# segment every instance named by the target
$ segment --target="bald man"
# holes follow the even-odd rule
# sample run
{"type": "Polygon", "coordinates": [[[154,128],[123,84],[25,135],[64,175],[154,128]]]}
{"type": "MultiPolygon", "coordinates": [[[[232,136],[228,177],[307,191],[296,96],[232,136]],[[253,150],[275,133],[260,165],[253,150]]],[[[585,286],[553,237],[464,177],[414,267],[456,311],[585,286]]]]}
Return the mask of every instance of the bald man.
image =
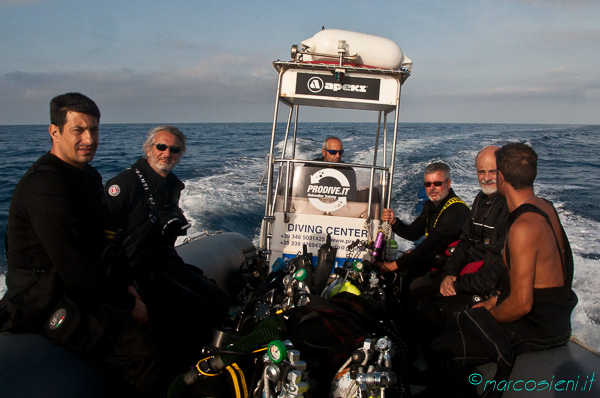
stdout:
{"type": "Polygon", "coordinates": [[[484,296],[489,294],[492,290],[497,289],[497,283],[507,270],[502,261],[501,252],[505,241],[508,216],[508,210],[505,199],[498,192],[496,181],[496,166],[495,151],[499,148],[495,146],[487,146],[478,153],[475,163],[478,180],[481,190],[476,197],[472,205],[468,223],[464,225],[459,241],[453,254],[447,261],[443,269],[443,280],[440,287],[440,293],[447,297],[462,293],[484,296]]]}

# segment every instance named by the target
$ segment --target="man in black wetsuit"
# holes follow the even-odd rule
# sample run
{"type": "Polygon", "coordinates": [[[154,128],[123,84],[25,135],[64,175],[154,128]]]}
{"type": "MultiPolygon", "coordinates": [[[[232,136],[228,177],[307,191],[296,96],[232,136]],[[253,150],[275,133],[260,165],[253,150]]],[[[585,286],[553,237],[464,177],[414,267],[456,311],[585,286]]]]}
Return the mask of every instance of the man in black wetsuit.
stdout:
{"type": "MultiPolygon", "coordinates": [[[[573,276],[573,259],[569,243],[556,211],[550,202],[534,195],[533,185],[537,172],[537,155],[531,147],[521,143],[512,143],[503,146],[496,152],[498,191],[505,197],[510,211],[504,257],[510,277],[510,292],[507,296],[499,292],[488,300],[458,314],[456,319],[457,331],[442,336],[432,343],[432,347],[437,351],[451,364],[476,364],[492,360],[498,363],[495,381],[507,380],[516,355],[522,352],[549,348],[567,343],[571,332],[570,314],[577,302],[577,297],[571,288],[573,276]]],[[[489,390],[490,395],[496,394],[497,390],[489,390]]]]}
{"type": "MultiPolygon", "coordinates": [[[[343,145],[340,139],[333,136],[329,136],[324,140],[321,151],[321,155],[311,160],[316,161],[328,162],[332,165],[301,164],[292,170],[291,177],[293,180],[293,188],[292,195],[298,197],[319,198],[320,201],[323,197],[323,194],[319,192],[312,192],[311,189],[317,186],[340,188],[340,197],[344,197],[347,201],[355,201],[357,187],[356,178],[356,174],[353,168],[348,166],[344,166],[342,160],[342,156],[344,152],[343,145]],[[334,173],[324,172],[317,174],[320,170],[329,170],[334,169],[334,173]],[[315,186],[315,180],[318,182],[315,186]]],[[[332,199],[332,201],[336,198],[331,197],[324,200],[332,199]]]]}
{"type": "Polygon", "coordinates": [[[65,346],[79,354],[109,365],[114,373],[125,379],[137,390],[144,393],[158,391],[160,369],[152,336],[145,324],[148,318],[146,307],[133,287],[114,283],[106,277],[100,260],[103,247],[102,181],[98,172],[90,165],[98,146],[100,110],[92,100],[80,93],[68,93],[53,98],[50,104],[51,123],[49,131],[52,142],[51,150],[35,162],[22,178],[15,190],[9,212],[6,244],[7,248],[8,271],[6,279],[7,291],[0,304],[0,330],[15,333],[41,333],[54,342],[65,346]]]}
{"type": "Polygon", "coordinates": [[[457,240],[460,234],[460,230],[469,216],[469,207],[454,192],[451,187],[451,178],[449,165],[439,162],[427,166],[424,175],[424,184],[429,200],[425,201],[422,212],[412,223],[407,224],[396,218],[393,209],[384,209],[380,220],[387,221],[392,227],[392,232],[405,239],[416,241],[425,235],[425,239],[412,250],[398,258],[395,262],[380,262],[380,270],[384,273],[398,271],[405,276],[404,286],[408,286],[409,281],[425,274],[434,266],[440,266],[444,263],[436,264],[436,255],[443,255],[449,244],[457,240]]]}
{"type": "Polygon", "coordinates": [[[189,366],[191,361],[198,359],[199,350],[209,342],[213,327],[221,326],[228,314],[229,306],[229,295],[212,281],[206,278],[198,268],[185,264],[174,247],[177,236],[185,235],[188,224],[179,205],[180,194],[185,185],[172,171],[186,151],[186,137],[177,127],[165,125],[150,129],[143,147],[144,156],[105,184],[105,199],[108,210],[110,228],[116,236],[123,235],[121,256],[117,268],[125,280],[135,285],[148,308],[150,323],[159,336],[161,346],[171,359],[181,366],[189,366]]]}
{"type": "Polygon", "coordinates": [[[499,148],[495,146],[487,146],[478,153],[475,162],[478,180],[481,190],[476,197],[472,205],[469,220],[463,227],[459,241],[452,254],[445,263],[442,272],[443,279],[439,288],[439,292],[443,297],[438,304],[445,311],[445,315],[450,315],[461,306],[474,304],[484,298],[494,290],[504,290],[505,286],[497,286],[501,282],[507,285],[506,268],[503,262],[501,253],[505,242],[508,211],[505,198],[498,194],[496,182],[496,166],[495,151],[499,148]]]}
{"type": "Polygon", "coordinates": [[[314,160],[320,160],[328,162],[340,163],[344,152],[342,143],[340,139],[331,135],[324,140],[323,145],[321,152],[322,154],[322,158],[318,158],[314,160]]]}
{"type": "MultiPolygon", "coordinates": [[[[427,364],[434,367],[435,359],[429,348],[430,343],[442,333],[447,320],[452,318],[454,312],[482,301],[494,290],[505,290],[500,286],[508,285],[507,273],[501,254],[505,241],[508,210],[505,199],[498,194],[496,182],[496,160],[495,156],[496,146],[487,146],[478,153],[475,160],[477,176],[481,190],[477,195],[472,205],[469,219],[464,225],[457,245],[440,272],[431,277],[432,284],[419,287],[409,292],[410,312],[407,322],[411,324],[411,333],[407,333],[412,341],[420,342],[427,364]]],[[[423,379],[426,372],[419,375],[423,379]]]]}

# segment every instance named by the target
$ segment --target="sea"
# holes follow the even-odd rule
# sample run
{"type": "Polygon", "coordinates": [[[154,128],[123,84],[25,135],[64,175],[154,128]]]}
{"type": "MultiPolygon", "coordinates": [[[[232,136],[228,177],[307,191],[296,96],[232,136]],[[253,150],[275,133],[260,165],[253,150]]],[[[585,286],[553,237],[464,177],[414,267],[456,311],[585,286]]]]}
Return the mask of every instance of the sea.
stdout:
{"type": "MultiPolygon", "coordinates": [[[[600,125],[471,124],[423,123],[400,123],[393,185],[392,206],[401,219],[408,221],[414,219],[418,191],[422,185],[424,168],[430,162],[443,161],[450,165],[452,172],[452,188],[469,204],[479,190],[473,161],[479,149],[490,144],[498,145],[518,141],[531,145],[539,155],[538,172],[535,188],[537,194],[552,201],[556,207],[573,248],[575,263],[574,289],[580,298],[572,317],[573,336],[596,351],[600,351],[600,161],[598,154],[600,125]]],[[[271,123],[219,123],[215,124],[176,124],[188,136],[188,150],[174,171],[186,184],[181,201],[181,206],[192,226],[187,234],[194,234],[206,231],[231,231],[241,233],[257,244],[265,197],[264,184],[266,157],[270,147],[271,123]]],[[[32,163],[51,148],[47,125],[20,125],[16,126],[0,126],[0,147],[4,149],[0,171],[0,239],[4,241],[10,201],[16,184],[32,163]]],[[[319,154],[322,142],[327,136],[334,135],[344,140],[344,162],[359,163],[372,162],[376,123],[320,123],[299,124],[297,158],[312,159],[319,154]]],[[[101,124],[99,149],[92,163],[106,181],[133,163],[142,155],[141,146],[147,132],[153,126],[145,124],[101,124]]],[[[0,245],[0,297],[5,291],[6,256],[4,245],[0,245]]],[[[404,251],[412,246],[412,242],[399,240],[399,248],[404,251]]],[[[283,142],[276,139],[277,150],[283,149],[283,142]]]]}

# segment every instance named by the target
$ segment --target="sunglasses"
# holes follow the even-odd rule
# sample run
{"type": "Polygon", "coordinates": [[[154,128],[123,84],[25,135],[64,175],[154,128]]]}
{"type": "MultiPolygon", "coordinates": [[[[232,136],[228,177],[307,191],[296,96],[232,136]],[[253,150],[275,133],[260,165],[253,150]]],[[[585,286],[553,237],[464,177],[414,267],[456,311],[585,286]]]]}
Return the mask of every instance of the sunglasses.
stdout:
{"type": "Polygon", "coordinates": [[[158,142],[155,146],[157,150],[162,152],[166,150],[168,148],[172,154],[178,154],[181,150],[181,148],[177,146],[169,146],[165,144],[159,143],[158,142]]]}
{"type": "Polygon", "coordinates": [[[424,182],[424,186],[428,188],[432,185],[436,186],[434,187],[439,187],[443,185],[446,182],[444,181],[435,181],[433,182],[424,182]]]}
{"type": "Polygon", "coordinates": [[[332,155],[337,155],[339,152],[340,156],[344,153],[344,150],[337,150],[325,149],[326,151],[332,155]]]}

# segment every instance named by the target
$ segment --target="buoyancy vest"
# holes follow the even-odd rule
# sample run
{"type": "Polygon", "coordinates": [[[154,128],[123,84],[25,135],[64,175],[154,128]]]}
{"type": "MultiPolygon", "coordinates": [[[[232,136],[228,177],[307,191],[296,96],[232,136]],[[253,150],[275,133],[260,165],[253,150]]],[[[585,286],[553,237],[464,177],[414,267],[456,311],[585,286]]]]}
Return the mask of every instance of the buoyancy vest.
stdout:
{"type": "MultiPolygon", "coordinates": [[[[175,176],[169,177],[173,180],[167,188],[165,192],[161,193],[150,170],[146,170],[149,166],[144,159],[139,159],[127,172],[134,174],[137,178],[134,186],[127,189],[142,190],[145,204],[141,216],[139,211],[135,214],[138,220],[143,217],[143,222],[123,232],[121,249],[127,258],[130,266],[134,266],[141,252],[152,250],[158,250],[165,255],[173,246],[176,236],[185,235],[185,230],[190,226],[178,204],[178,196],[184,185],[175,176]]],[[[107,236],[110,240],[110,234],[114,234],[118,231],[108,231],[107,236]]]]}
{"type": "MultiPolygon", "coordinates": [[[[460,198],[458,196],[454,196],[447,200],[437,215],[432,227],[432,229],[436,229],[435,228],[439,219],[444,211],[452,205],[455,204],[461,204],[469,208],[467,204],[460,198]]],[[[425,230],[425,234],[426,238],[429,235],[428,226],[429,223],[427,219],[426,224],[425,230]]]]}

